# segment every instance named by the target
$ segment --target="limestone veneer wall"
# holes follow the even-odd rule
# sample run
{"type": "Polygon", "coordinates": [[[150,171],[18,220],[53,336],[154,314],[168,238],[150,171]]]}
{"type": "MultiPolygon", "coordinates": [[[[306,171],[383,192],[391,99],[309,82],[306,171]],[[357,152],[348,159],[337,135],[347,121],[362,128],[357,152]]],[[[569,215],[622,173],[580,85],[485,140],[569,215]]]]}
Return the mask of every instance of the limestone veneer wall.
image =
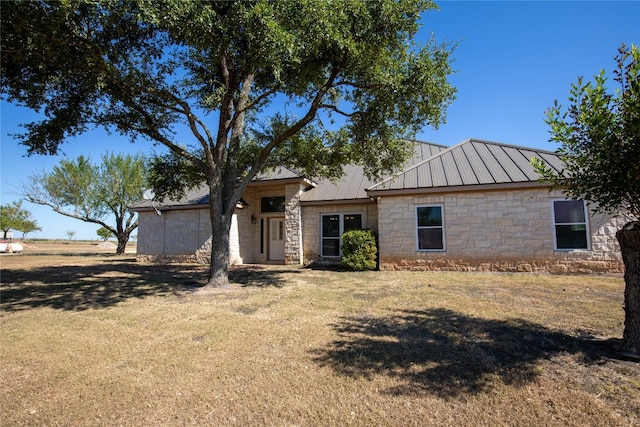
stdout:
{"type": "Polygon", "coordinates": [[[300,197],[303,192],[303,187],[297,183],[285,185],[285,264],[292,265],[301,264],[303,260],[302,219],[300,201],[300,197]]]}
{"type": "MultiPolygon", "coordinates": [[[[154,212],[139,212],[139,228],[137,250],[137,259],[141,261],[166,262],[208,262],[210,254],[211,242],[211,230],[208,207],[194,209],[162,211],[162,215],[158,215],[154,212]]],[[[234,214],[230,234],[230,264],[241,264],[243,260],[240,251],[238,218],[234,214]]]]}
{"type": "Polygon", "coordinates": [[[440,194],[410,195],[395,197],[381,197],[378,201],[378,219],[380,262],[380,269],[512,271],[583,272],[622,272],[624,268],[614,232],[626,221],[599,215],[591,215],[588,220],[591,237],[591,250],[562,251],[554,250],[552,213],[552,200],[564,198],[559,191],[550,192],[545,188],[440,194]],[[418,251],[416,241],[416,205],[443,204],[445,228],[446,251],[437,252],[418,251]]]}
{"type": "Polygon", "coordinates": [[[160,216],[153,212],[139,212],[139,227],[137,251],[138,259],[159,261],[166,260],[194,261],[195,251],[202,246],[211,235],[211,228],[207,209],[191,209],[187,210],[164,210],[160,216]]]}
{"type": "MultiPolygon", "coordinates": [[[[273,218],[284,218],[285,225],[285,264],[299,264],[303,261],[301,214],[299,199],[304,187],[299,182],[285,184],[263,185],[248,188],[243,196],[246,205],[236,209],[230,231],[230,264],[259,263],[269,262],[268,245],[268,219],[273,218]],[[261,213],[261,197],[285,196],[285,212],[261,213]]],[[[202,207],[177,210],[165,210],[160,217],[154,212],[139,212],[138,259],[143,261],[178,262],[209,262],[211,247],[211,230],[208,207],[202,207]]]]}
{"type": "MultiPolygon", "coordinates": [[[[377,206],[374,202],[369,201],[365,203],[337,204],[303,205],[302,210],[302,233],[303,255],[303,262],[308,263],[320,260],[321,248],[320,249],[321,219],[321,214],[335,214],[358,213],[362,214],[363,227],[371,229],[377,232],[378,227],[377,206]]],[[[325,260],[336,260],[336,258],[328,258],[325,260]]]]}

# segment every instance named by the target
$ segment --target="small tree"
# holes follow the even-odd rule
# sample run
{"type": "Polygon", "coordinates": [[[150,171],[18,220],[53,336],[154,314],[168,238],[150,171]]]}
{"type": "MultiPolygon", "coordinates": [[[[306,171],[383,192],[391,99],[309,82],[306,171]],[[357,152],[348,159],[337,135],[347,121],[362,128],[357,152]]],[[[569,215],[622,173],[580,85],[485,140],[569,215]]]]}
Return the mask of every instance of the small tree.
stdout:
{"type": "Polygon", "coordinates": [[[377,268],[377,247],[375,235],[371,230],[356,230],[345,231],[342,236],[342,256],[341,261],[343,266],[356,271],[373,270],[377,268]]]}
{"type": "Polygon", "coordinates": [[[76,233],[76,232],[72,230],[69,230],[65,232],[66,235],[69,241],[73,240],[74,237],[76,233]]]}
{"type": "Polygon", "coordinates": [[[147,178],[146,158],[141,155],[124,155],[107,153],[100,164],[92,164],[90,159],[81,156],[74,160],[63,160],[49,172],[42,172],[31,177],[30,182],[25,189],[25,197],[31,202],[48,206],[60,214],[87,222],[99,224],[118,239],[116,254],[124,254],[130,234],[137,228],[138,223],[134,213],[128,211],[127,206],[142,199],[142,189],[146,186],[147,178]],[[107,219],[113,219],[113,223],[107,219]]]}
{"type": "Polygon", "coordinates": [[[27,234],[36,231],[42,231],[41,227],[38,226],[36,221],[34,220],[26,219],[28,220],[23,221],[20,227],[15,229],[22,232],[23,233],[22,238],[22,239],[26,239],[27,234]]]}
{"type": "Polygon", "coordinates": [[[617,68],[614,72],[615,80],[620,85],[615,94],[607,93],[605,71],[594,77],[596,81],[585,83],[581,77],[571,87],[569,100],[570,105],[566,111],[556,102],[548,112],[546,121],[551,126],[551,140],[561,144],[560,153],[565,164],[564,169],[558,172],[547,167],[540,161],[533,161],[543,178],[562,190],[570,197],[589,201],[594,212],[626,214],[631,221],[616,233],[625,267],[625,327],[623,335],[623,351],[640,356],[640,49],[634,45],[629,49],[622,45],[616,58],[617,68]]]}
{"type": "Polygon", "coordinates": [[[113,236],[113,234],[110,230],[105,227],[100,227],[96,232],[100,239],[104,240],[102,241],[107,241],[109,238],[113,236]]]}
{"type": "Polygon", "coordinates": [[[7,239],[7,234],[10,230],[14,230],[23,232],[23,239],[27,233],[41,230],[36,221],[31,218],[31,213],[28,211],[22,208],[22,200],[6,205],[0,206],[0,228],[3,232],[3,239],[7,239]]]}

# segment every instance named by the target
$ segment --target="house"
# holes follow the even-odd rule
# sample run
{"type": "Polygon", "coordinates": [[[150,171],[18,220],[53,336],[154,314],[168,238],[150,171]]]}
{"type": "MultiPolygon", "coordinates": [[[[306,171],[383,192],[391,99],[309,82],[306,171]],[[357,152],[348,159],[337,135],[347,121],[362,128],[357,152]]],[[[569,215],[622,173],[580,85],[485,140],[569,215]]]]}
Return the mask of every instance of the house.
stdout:
{"type": "MultiPolygon", "coordinates": [[[[557,170],[563,165],[556,153],[541,150],[472,139],[452,147],[416,142],[414,156],[400,172],[379,182],[369,181],[360,166],[346,165],[343,179],[336,183],[324,180],[311,180],[285,168],[257,178],[247,187],[232,222],[230,263],[235,264],[268,263],[303,264],[314,262],[336,262],[340,260],[341,233],[354,228],[369,228],[377,232],[379,243],[379,264],[381,269],[499,271],[592,272],[623,272],[624,267],[614,233],[626,220],[591,213],[583,200],[565,200],[560,190],[550,190],[549,185],[541,182],[530,161],[535,156],[557,170]]],[[[131,206],[130,210],[139,213],[138,259],[149,261],[189,261],[208,262],[210,233],[207,188],[202,188],[186,195],[182,200],[158,203],[144,201],[131,206]]]]}

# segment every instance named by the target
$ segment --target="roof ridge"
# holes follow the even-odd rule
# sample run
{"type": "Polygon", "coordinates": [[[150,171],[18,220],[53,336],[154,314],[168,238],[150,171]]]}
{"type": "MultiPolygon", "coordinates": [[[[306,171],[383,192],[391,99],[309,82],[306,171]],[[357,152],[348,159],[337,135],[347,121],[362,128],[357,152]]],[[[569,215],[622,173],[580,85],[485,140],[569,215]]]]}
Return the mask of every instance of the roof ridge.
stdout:
{"type": "Polygon", "coordinates": [[[444,148],[448,148],[451,146],[449,146],[442,144],[426,141],[415,139],[405,139],[408,141],[417,143],[422,144],[435,146],[444,148]]]}
{"type": "Polygon", "coordinates": [[[512,148],[520,150],[532,151],[555,155],[558,155],[558,153],[553,151],[531,147],[521,146],[514,144],[505,143],[480,139],[473,138],[469,138],[462,143],[469,142],[476,142],[484,144],[489,144],[504,147],[512,148]]]}
{"type": "Polygon", "coordinates": [[[392,176],[381,181],[365,189],[367,191],[371,191],[378,187],[391,182],[395,180],[401,176],[426,164],[433,161],[433,160],[446,154],[457,148],[461,147],[467,144],[479,143],[479,144],[496,146],[502,148],[511,148],[521,151],[521,150],[558,156],[557,153],[547,150],[530,147],[519,146],[517,145],[479,139],[473,138],[468,138],[435,154],[430,157],[419,162],[397,173],[392,176]]]}
{"type": "MultiPolygon", "coordinates": [[[[405,169],[392,176],[377,183],[365,189],[366,192],[376,187],[391,181],[408,172],[440,156],[445,153],[450,151],[454,148],[463,144],[470,140],[466,140],[462,142],[453,146],[449,146],[439,145],[445,149],[405,169]]],[[[438,145],[437,143],[432,145],[438,145]]]]}

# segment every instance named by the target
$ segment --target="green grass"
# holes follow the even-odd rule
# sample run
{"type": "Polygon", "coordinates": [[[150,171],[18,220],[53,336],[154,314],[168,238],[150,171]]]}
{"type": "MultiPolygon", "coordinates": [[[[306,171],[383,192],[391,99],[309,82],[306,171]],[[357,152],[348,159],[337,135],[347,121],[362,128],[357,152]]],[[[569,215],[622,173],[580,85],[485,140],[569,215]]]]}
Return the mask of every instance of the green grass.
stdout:
{"type": "Polygon", "coordinates": [[[614,350],[622,332],[623,278],[611,276],[562,276],[523,274],[394,272],[353,273],[273,266],[232,269],[233,287],[209,292],[198,286],[206,271],[201,266],[139,264],[129,257],[45,255],[2,257],[2,306],[0,419],[3,425],[187,425],[368,426],[372,425],[557,426],[623,426],[640,424],[640,368],[637,363],[616,359],[614,350]]]}

